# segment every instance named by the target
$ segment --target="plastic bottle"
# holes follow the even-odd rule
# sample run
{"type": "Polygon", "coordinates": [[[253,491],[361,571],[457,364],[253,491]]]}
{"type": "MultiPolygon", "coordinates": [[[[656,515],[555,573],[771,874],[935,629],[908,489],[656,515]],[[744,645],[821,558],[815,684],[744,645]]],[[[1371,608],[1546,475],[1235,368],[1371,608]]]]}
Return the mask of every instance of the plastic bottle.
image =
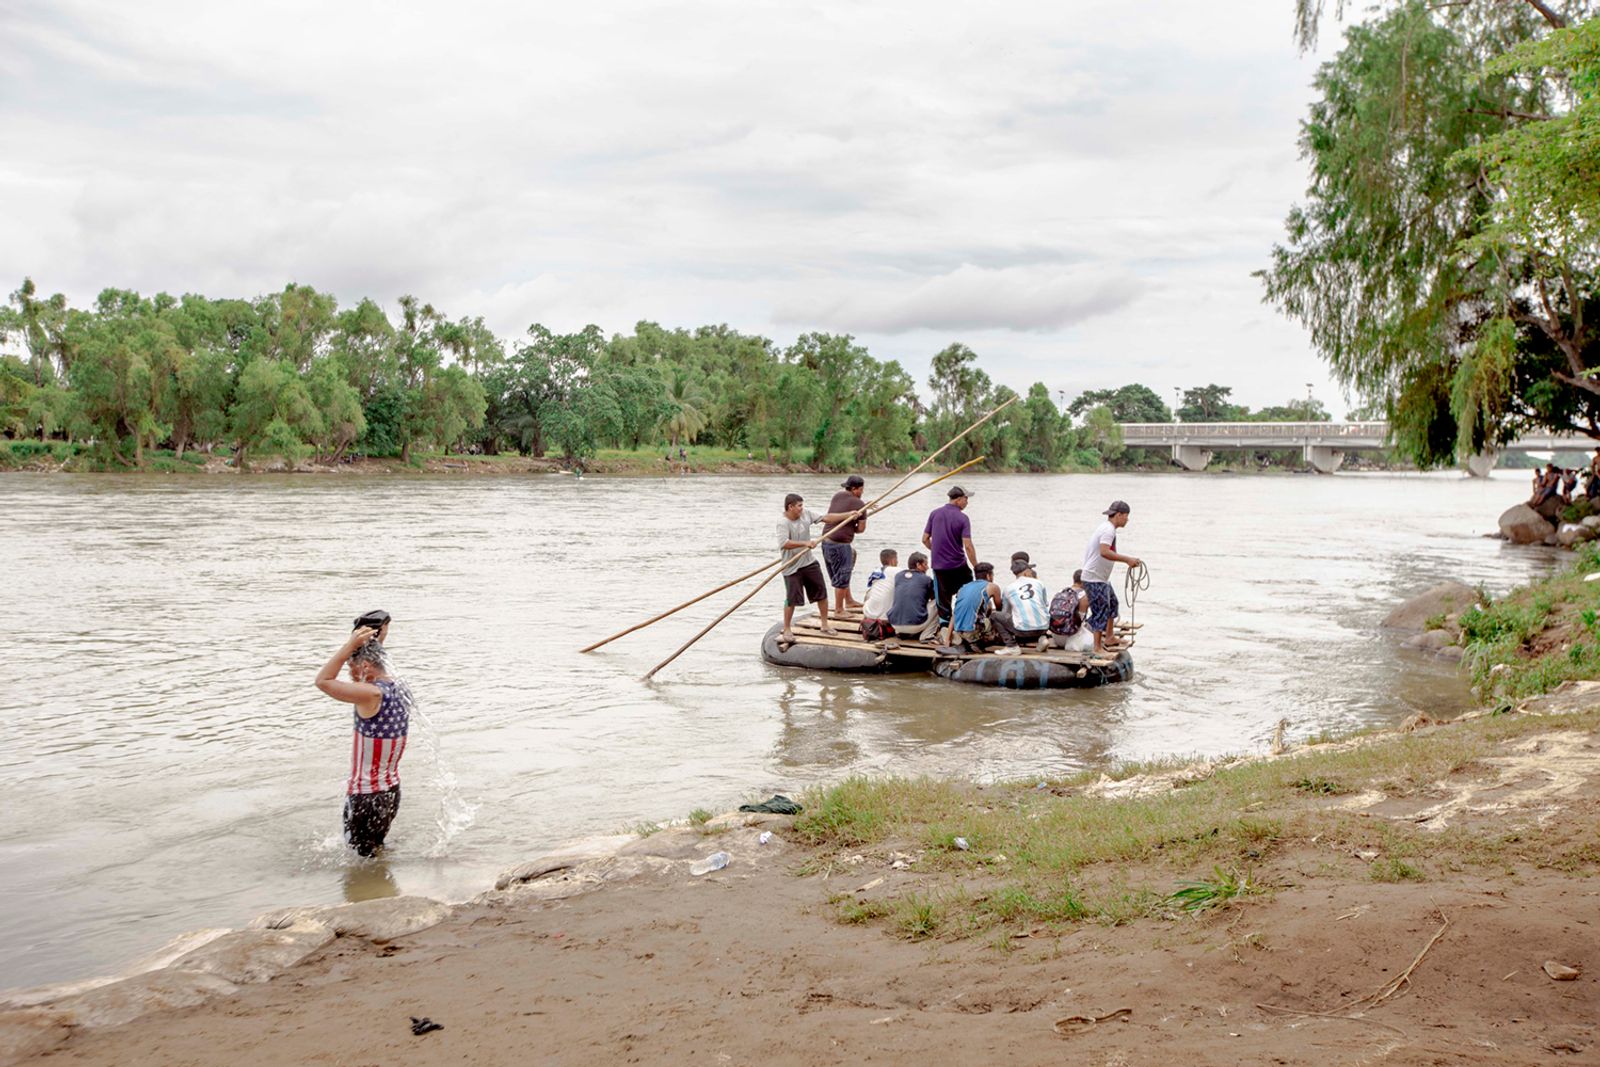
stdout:
{"type": "Polygon", "coordinates": [[[705,859],[692,864],[689,870],[692,875],[699,876],[727,867],[730,860],[729,854],[724,851],[718,851],[705,859]]]}

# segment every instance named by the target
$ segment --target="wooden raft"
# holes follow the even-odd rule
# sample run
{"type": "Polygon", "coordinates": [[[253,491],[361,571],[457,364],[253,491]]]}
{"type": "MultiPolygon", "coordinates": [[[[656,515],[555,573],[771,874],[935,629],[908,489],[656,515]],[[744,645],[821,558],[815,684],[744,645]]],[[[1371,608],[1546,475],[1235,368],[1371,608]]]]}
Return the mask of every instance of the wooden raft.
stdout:
{"type": "MultiPolygon", "coordinates": [[[[794,620],[793,626],[798,644],[851,649],[873,648],[892,656],[926,660],[1019,659],[1049,662],[1067,666],[1110,667],[1116,662],[1116,657],[1055,649],[1040,653],[1033,645],[1023,645],[1020,656],[996,656],[993,652],[959,653],[941,653],[937,644],[898,637],[892,642],[867,642],[860,637],[861,613],[848,611],[841,614],[830,614],[830,624],[840,634],[832,636],[821,633],[822,626],[820,616],[813,614],[794,620]]],[[[1126,635],[1126,643],[1118,652],[1131,648],[1134,643],[1133,631],[1144,624],[1117,624],[1117,629],[1126,635]]],[[[780,640],[779,648],[791,647],[780,640]]]]}

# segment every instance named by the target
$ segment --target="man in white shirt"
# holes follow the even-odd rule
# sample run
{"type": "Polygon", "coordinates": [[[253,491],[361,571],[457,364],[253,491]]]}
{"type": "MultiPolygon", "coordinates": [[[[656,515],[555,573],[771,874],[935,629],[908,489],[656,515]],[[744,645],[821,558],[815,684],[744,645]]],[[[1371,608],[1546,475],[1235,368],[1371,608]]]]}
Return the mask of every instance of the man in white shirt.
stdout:
{"type": "MultiPolygon", "coordinates": [[[[860,624],[860,631],[865,641],[882,641],[894,636],[894,629],[887,619],[893,604],[896,574],[891,569],[888,575],[870,584],[862,606],[862,618],[860,624]]],[[[885,565],[892,568],[892,564],[885,565]]]]}
{"type": "Polygon", "coordinates": [[[1121,645],[1113,638],[1112,627],[1121,609],[1110,581],[1114,565],[1119,562],[1133,568],[1141,565],[1140,559],[1117,553],[1117,533],[1129,521],[1130,509],[1126,501],[1116,500],[1104,512],[1106,519],[1095,531],[1087,547],[1082,566],[1082,581],[1091,606],[1087,626],[1094,636],[1095,653],[1120,650],[1121,645]]]}
{"type": "Polygon", "coordinates": [[[1024,642],[1039,642],[1047,637],[1049,616],[1048,611],[1050,600],[1046,587],[1032,571],[1029,560],[1024,555],[1012,558],[1011,569],[1015,579],[1004,589],[1002,610],[995,615],[993,620],[1005,646],[1015,646],[1024,642]]]}

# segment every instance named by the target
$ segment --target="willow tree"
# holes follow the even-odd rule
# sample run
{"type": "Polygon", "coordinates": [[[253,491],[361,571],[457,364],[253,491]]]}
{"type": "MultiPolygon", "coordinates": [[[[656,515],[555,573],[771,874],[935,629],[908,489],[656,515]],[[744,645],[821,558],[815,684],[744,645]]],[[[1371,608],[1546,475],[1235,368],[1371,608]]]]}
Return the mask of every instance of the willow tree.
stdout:
{"type": "MultiPolygon", "coordinates": [[[[1410,0],[1347,32],[1344,48],[1319,70],[1314,83],[1319,95],[1301,129],[1300,148],[1312,171],[1306,198],[1286,219],[1286,242],[1274,248],[1271,267],[1262,272],[1268,300],[1308,326],[1313,344],[1340,380],[1363,400],[1384,405],[1398,447],[1423,465],[1435,465],[1506,442],[1532,427],[1576,429],[1599,436],[1600,394],[1552,372],[1553,341],[1524,315],[1537,292],[1540,264],[1505,244],[1484,244],[1508,180],[1472,151],[1525,124],[1541,123],[1571,108],[1568,80],[1534,69],[1511,71],[1492,62],[1520,42],[1538,39],[1594,5],[1570,4],[1564,14],[1543,3],[1468,2],[1435,6],[1410,0]]],[[[1319,0],[1299,0],[1301,43],[1314,36],[1319,0]]],[[[1573,279],[1572,292],[1593,292],[1593,273],[1573,279]]]]}

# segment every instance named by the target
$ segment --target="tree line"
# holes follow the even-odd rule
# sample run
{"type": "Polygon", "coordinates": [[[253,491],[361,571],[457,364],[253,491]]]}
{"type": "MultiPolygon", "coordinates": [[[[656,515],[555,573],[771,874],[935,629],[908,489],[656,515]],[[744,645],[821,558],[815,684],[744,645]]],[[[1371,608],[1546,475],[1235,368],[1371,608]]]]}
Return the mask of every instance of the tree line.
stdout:
{"type": "MultiPolygon", "coordinates": [[[[258,456],[315,457],[333,463],[350,455],[411,457],[418,450],[547,456],[582,462],[602,448],[636,450],[704,445],[820,468],[905,465],[1017,394],[992,380],[969,347],[952,343],[934,356],[924,395],[898,361],[880,361],[851,336],[812,332],[786,346],[721,325],[678,330],[640,321],[631,333],[607,336],[596,326],[561,335],[538,323],[508,346],[478,318],[453,318],[411,296],[402,297],[395,318],[369,298],[342,309],[333,296],[300,284],[250,301],[105,290],[90,308],[75,308],[60,294],[44,298],[27,279],[0,312],[0,432],[12,438],[84,443],[109,465],[141,467],[151,449],[229,451],[243,470],[258,456]]],[[[1151,458],[1124,449],[1118,421],[1172,421],[1175,413],[1144,385],[1085,392],[1064,406],[1037,382],[1014,405],[957,446],[954,463],[982,455],[993,469],[1088,469],[1151,458]]],[[[1210,384],[1185,391],[1176,415],[1193,421],[1253,417],[1228,400],[1229,388],[1210,384]]],[[[1327,418],[1319,402],[1262,409],[1254,417],[1327,418]]]]}

